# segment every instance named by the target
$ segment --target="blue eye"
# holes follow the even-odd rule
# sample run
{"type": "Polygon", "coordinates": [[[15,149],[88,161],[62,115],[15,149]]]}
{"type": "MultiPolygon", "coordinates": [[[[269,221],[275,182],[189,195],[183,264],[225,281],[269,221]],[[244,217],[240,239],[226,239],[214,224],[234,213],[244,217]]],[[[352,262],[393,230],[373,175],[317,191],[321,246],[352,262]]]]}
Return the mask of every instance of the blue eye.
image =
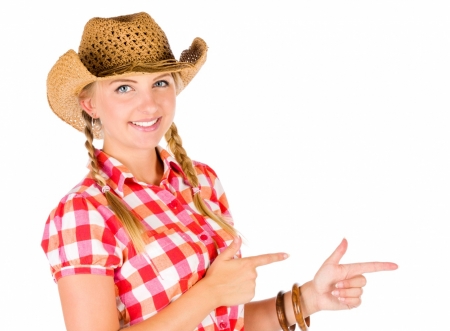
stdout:
{"type": "Polygon", "coordinates": [[[163,80],[159,80],[161,81],[157,81],[154,85],[154,86],[159,87],[165,87],[169,85],[167,81],[163,80]]]}
{"type": "Polygon", "coordinates": [[[122,85],[120,86],[115,90],[120,93],[125,93],[130,91],[131,89],[131,87],[127,85],[122,85]]]}

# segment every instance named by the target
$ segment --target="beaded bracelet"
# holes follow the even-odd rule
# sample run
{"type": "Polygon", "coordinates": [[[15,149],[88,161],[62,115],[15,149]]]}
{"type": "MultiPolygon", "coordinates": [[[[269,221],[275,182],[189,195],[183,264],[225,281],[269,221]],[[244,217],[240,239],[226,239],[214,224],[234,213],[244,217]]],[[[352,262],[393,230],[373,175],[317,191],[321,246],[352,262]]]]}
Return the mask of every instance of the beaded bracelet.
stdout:
{"type": "Polygon", "coordinates": [[[310,326],[310,319],[309,315],[306,319],[303,316],[301,308],[301,287],[296,283],[295,283],[292,288],[292,302],[295,318],[301,330],[302,331],[307,331],[309,326],[310,326]]]}
{"type": "Polygon", "coordinates": [[[276,310],[279,323],[283,331],[294,331],[295,329],[295,324],[291,326],[288,326],[287,318],[285,313],[284,300],[284,296],[285,292],[283,291],[279,291],[276,300],[276,310]]]}

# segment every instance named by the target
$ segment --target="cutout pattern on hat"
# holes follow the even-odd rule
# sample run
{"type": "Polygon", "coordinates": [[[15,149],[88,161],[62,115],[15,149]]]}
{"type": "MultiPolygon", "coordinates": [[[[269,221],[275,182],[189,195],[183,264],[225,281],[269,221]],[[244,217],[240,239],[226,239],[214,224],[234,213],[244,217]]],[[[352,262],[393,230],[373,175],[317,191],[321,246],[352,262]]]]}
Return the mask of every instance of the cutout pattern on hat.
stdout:
{"type": "Polygon", "coordinates": [[[96,18],[92,19],[86,24],[78,53],[82,62],[91,73],[97,76],[101,72],[127,64],[138,63],[154,63],[170,59],[174,59],[169,43],[165,34],[152,18],[144,13],[132,14],[134,15],[121,16],[108,19],[102,18],[96,18]]]}

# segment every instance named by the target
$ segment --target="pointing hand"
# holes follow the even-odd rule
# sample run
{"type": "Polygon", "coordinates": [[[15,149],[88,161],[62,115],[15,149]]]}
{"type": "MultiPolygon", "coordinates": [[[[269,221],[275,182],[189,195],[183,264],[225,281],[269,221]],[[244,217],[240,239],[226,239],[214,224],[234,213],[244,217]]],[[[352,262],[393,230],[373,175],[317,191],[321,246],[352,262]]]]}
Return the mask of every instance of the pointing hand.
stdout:
{"type": "Polygon", "coordinates": [[[231,306],[248,302],[255,296],[255,290],[257,274],[256,268],[262,266],[276,262],[283,261],[289,256],[284,253],[274,253],[236,259],[234,257],[240,249],[242,240],[237,236],[230,245],[217,257],[208,270],[203,281],[208,285],[212,295],[218,300],[217,306],[231,306]]]}
{"type": "Polygon", "coordinates": [[[332,310],[349,309],[357,307],[361,304],[362,287],[366,285],[366,278],[362,275],[366,273],[395,270],[399,267],[395,263],[387,262],[370,262],[346,264],[338,264],[347,250],[348,242],[344,238],[341,243],[326,261],[325,261],[316,274],[312,282],[313,293],[315,294],[315,307],[311,310],[332,310]]]}

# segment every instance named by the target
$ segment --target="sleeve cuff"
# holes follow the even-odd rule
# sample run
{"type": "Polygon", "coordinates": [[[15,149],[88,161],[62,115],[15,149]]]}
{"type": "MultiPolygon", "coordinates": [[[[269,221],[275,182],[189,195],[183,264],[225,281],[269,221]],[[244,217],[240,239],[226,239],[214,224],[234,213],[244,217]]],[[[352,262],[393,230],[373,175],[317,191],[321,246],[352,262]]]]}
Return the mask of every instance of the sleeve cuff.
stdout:
{"type": "Polygon", "coordinates": [[[83,265],[79,266],[70,266],[64,267],[54,273],[53,277],[56,282],[61,278],[66,276],[80,274],[89,274],[109,276],[114,276],[114,269],[96,265],[83,265]]]}

